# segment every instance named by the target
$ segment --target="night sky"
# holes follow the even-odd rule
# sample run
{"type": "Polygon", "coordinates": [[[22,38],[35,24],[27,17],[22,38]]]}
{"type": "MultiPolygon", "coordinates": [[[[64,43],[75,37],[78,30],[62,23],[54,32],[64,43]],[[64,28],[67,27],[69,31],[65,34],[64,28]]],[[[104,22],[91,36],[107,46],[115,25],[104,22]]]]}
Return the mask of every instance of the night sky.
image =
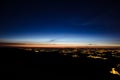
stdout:
{"type": "Polygon", "coordinates": [[[120,46],[120,2],[115,2],[115,0],[108,0],[110,1],[104,0],[98,0],[94,1],[88,0],[89,1],[83,0],[78,1],[72,0],[73,1],[67,0],[69,1],[62,0],[58,0],[54,1],[50,0],[39,0],[37,1],[33,0],[33,2],[24,2],[20,0],[12,1],[13,0],[7,1],[4,0],[0,2],[0,41],[3,42],[30,43],[51,44],[68,44],[89,45],[89,44],[96,45],[112,45],[110,46],[116,45],[120,46]]]}

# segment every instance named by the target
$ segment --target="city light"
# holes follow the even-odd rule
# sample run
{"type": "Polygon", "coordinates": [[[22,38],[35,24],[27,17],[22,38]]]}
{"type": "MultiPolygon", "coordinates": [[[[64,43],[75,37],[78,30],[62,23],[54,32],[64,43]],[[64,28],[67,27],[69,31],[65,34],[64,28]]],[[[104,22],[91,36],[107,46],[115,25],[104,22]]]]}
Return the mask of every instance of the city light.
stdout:
{"type": "Polygon", "coordinates": [[[120,76],[119,72],[114,69],[116,68],[112,68],[112,71],[109,72],[116,75],[119,75],[120,76]]]}

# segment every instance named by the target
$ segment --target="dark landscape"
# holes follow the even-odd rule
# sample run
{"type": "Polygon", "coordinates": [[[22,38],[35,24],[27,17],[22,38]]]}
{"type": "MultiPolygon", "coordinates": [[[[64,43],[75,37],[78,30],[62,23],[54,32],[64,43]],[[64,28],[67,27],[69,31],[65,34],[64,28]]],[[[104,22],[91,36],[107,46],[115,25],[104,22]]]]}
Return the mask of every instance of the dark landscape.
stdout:
{"type": "MultiPolygon", "coordinates": [[[[49,76],[54,78],[56,76],[62,77],[63,76],[69,76],[69,78],[75,76],[81,80],[106,80],[104,79],[111,80],[119,80],[120,78],[120,76],[111,73],[109,72],[113,69],[111,68],[116,68],[116,70],[120,72],[120,65],[118,68],[117,65],[120,64],[120,52],[119,55],[117,53],[117,57],[119,58],[113,57],[112,58],[112,54],[109,52],[104,53],[106,58],[107,59],[88,58],[87,56],[91,55],[90,54],[83,54],[78,51],[81,50],[88,50],[86,49],[77,49],[76,53],[75,54],[78,56],[72,56],[74,53],[67,53],[66,51],[66,56],[64,53],[60,53],[60,51],[65,50],[67,50],[71,51],[75,49],[65,48],[61,49],[55,48],[50,49],[44,48],[40,49],[42,48],[0,48],[0,57],[1,61],[0,65],[2,66],[1,69],[2,72],[7,73],[15,73],[14,77],[18,78],[16,79],[20,79],[24,78],[27,79],[31,78],[35,79],[36,78],[40,78],[44,76],[49,76]],[[47,51],[43,51],[41,52],[39,51],[43,49],[47,51]],[[37,52],[38,49],[39,52],[37,52]]],[[[91,49],[89,50],[93,50],[95,49],[91,49]]],[[[94,54],[96,53],[92,54],[92,55],[96,55],[94,54]]],[[[102,52],[101,54],[103,54],[102,52]]]]}

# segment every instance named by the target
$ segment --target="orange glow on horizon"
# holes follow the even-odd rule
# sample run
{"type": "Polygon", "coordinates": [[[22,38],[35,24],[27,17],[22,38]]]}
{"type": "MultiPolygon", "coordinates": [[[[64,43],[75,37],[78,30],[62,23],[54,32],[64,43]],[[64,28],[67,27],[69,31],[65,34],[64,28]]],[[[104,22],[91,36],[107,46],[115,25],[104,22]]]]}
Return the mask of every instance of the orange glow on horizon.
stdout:
{"type": "Polygon", "coordinates": [[[2,46],[15,47],[48,47],[53,48],[51,47],[55,48],[53,47],[58,48],[67,48],[65,47],[72,48],[77,48],[75,47],[82,48],[97,48],[95,47],[99,48],[103,48],[116,47],[120,47],[120,46],[110,45],[112,46],[108,45],[101,45],[97,46],[91,45],[87,45],[73,44],[36,44],[22,43],[12,43],[6,44],[8,43],[0,45],[2,46]]]}

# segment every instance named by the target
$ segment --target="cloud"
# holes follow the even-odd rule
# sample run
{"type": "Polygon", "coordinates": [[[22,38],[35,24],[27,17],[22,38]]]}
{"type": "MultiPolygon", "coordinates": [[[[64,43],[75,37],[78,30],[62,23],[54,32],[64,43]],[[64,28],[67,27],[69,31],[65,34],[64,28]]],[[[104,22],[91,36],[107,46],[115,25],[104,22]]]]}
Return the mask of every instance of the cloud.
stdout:
{"type": "Polygon", "coordinates": [[[51,40],[47,41],[49,42],[53,42],[57,40],[53,39],[51,40]]]}

